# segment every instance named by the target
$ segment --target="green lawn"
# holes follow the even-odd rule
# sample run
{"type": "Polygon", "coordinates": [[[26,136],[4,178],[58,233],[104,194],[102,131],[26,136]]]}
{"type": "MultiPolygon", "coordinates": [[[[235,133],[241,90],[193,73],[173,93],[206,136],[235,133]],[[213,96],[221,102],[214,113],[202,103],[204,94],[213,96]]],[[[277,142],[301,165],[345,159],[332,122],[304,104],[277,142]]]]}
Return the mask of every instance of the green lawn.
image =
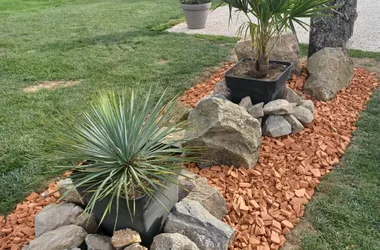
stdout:
{"type": "Polygon", "coordinates": [[[177,0],[127,0],[0,0],[0,178],[0,214],[5,214],[12,209],[15,204],[32,190],[41,185],[47,178],[47,171],[52,167],[46,160],[46,156],[53,160],[56,148],[54,139],[59,129],[59,122],[75,123],[75,115],[87,107],[98,90],[111,89],[118,91],[134,89],[143,92],[147,91],[152,85],[162,90],[167,88],[170,95],[177,94],[192,86],[195,78],[208,68],[218,65],[227,58],[234,39],[220,38],[215,39],[205,36],[190,36],[182,34],[173,34],[159,31],[183,16],[177,0]],[[60,88],[53,91],[43,90],[36,93],[23,93],[24,87],[52,80],[79,80],[80,84],[67,88],[60,88]]]}

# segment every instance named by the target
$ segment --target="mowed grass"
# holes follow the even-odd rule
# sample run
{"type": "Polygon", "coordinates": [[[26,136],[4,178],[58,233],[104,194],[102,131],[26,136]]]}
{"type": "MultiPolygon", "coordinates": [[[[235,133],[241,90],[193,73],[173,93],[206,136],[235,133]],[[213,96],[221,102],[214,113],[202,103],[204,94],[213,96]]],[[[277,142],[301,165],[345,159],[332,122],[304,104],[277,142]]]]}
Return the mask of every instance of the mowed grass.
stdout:
{"type": "Polygon", "coordinates": [[[55,151],[60,149],[55,140],[57,134],[60,130],[60,122],[75,124],[77,113],[87,109],[99,90],[129,91],[133,89],[140,92],[145,92],[153,86],[161,92],[166,88],[170,97],[176,95],[193,85],[195,77],[200,76],[207,68],[217,66],[223,61],[227,60],[234,39],[174,34],[158,31],[157,27],[164,27],[183,16],[177,0],[106,0],[0,0],[0,166],[0,214],[5,214],[29,193],[39,187],[50,177],[49,171],[53,165],[46,160],[54,160],[55,151]],[[60,81],[73,80],[81,82],[74,86],[52,90],[42,90],[35,93],[24,93],[23,88],[45,81],[60,81]]]}
{"type": "MultiPolygon", "coordinates": [[[[351,142],[342,159],[340,166],[322,179],[311,202],[307,205],[304,218],[308,226],[299,228],[296,234],[298,249],[311,250],[373,250],[380,249],[380,126],[380,89],[377,89],[371,99],[356,125],[357,129],[351,142]]],[[[349,50],[350,56],[357,58],[373,58],[379,61],[380,53],[353,50],[349,50]]],[[[307,56],[307,46],[302,44],[301,49],[307,56]]],[[[380,62],[376,66],[380,68],[380,62]]]]}

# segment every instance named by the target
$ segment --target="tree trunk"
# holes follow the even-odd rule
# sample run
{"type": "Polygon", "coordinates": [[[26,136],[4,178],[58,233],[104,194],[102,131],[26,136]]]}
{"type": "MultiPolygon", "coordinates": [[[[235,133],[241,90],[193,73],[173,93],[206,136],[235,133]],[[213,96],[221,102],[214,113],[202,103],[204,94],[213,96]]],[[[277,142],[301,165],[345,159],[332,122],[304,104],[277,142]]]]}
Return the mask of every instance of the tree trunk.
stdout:
{"type": "MultiPolygon", "coordinates": [[[[332,0],[328,5],[339,5],[340,7],[334,9],[339,13],[333,12],[332,16],[324,17],[319,17],[311,18],[310,40],[309,43],[309,57],[316,52],[326,47],[344,47],[351,36],[352,36],[354,27],[354,23],[357,17],[357,0],[332,0]]],[[[331,14],[331,10],[325,13],[327,14],[331,14]]]]}

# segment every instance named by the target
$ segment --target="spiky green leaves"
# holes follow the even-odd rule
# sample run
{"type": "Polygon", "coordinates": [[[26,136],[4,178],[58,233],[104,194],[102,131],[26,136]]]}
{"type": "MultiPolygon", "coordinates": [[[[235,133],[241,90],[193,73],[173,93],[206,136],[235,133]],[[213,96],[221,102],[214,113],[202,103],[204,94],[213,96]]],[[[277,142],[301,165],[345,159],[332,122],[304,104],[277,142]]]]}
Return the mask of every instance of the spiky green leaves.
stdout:
{"type": "MultiPolygon", "coordinates": [[[[157,202],[163,203],[157,198],[157,194],[162,194],[168,183],[177,183],[178,169],[183,161],[182,155],[190,150],[175,146],[184,139],[174,140],[168,140],[167,137],[181,130],[182,124],[172,125],[171,120],[176,114],[177,99],[167,101],[164,93],[156,102],[151,92],[137,98],[133,92],[128,96],[124,94],[119,94],[112,93],[100,93],[88,112],[83,112],[80,122],[70,131],[65,136],[71,151],[70,159],[78,161],[87,160],[88,165],[75,166],[71,177],[76,187],[80,187],[91,195],[86,211],[92,213],[96,202],[106,197],[110,198],[103,216],[111,211],[111,207],[115,206],[118,214],[120,196],[131,201],[145,194],[157,202]]],[[[135,212],[134,202],[127,202],[127,208],[132,216],[135,212]]]]}

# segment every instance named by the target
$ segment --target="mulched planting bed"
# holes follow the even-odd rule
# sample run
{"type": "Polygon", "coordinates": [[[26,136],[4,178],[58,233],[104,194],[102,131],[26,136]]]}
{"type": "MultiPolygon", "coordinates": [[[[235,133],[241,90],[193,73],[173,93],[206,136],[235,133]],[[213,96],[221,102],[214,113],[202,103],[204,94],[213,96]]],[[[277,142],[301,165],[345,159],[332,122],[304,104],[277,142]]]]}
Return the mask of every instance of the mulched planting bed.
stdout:
{"type": "MultiPolygon", "coordinates": [[[[253,169],[235,168],[231,166],[214,166],[204,169],[199,169],[193,164],[188,165],[188,169],[208,179],[209,184],[217,188],[226,199],[228,208],[228,215],[222,220],[238,230],[233,244],[229,249],[279,249],[286,241],[285,235],[299,222],[304,213],[304,207],[312,197],[315,188],[322,176],[330,172],[343,155],[350,141],[352,132],[356,129],[355,124],[378,83],[377,75],[364,69],[355,69],[355,74],[351,86],[339,92],[337,96],[331,101],[325,102],[313,100],[315,107],[315,120],[300,133],[280,138],[263,137],[258,163],[253,169]]],[[[300,77],[293,77],[287,86],[300,90],[306,78],[306,74],[304,70],[300,77]]],[[[196,85],[193,89],[199,89],[196,85]]],[[[192,96],[196,96],[192,91],[192,96]]],[[[201,96],[206,94],[197,94],[201,96]]]]}
{"type": "MultiPolygon", "coordinates": [[[[285,236],[299,221],[304,212],[304,206],[312,197],[315,188],[322,176],[330,172],[339,161],[350,141],[352,133],[355,129],[355,124],[375,88],[379,85],[375,74],[363,69],[355,69],[355,76],[350,87],[339,92],[336,98],[327,102],[313,101],[315,105],[315,120],[300,133],[278,139],[263,137],[259,161],[253,169],[236,168],[229,166],[215,166],[205,169],[200,169],[194,164],[187,164],[188,169],[208,179],[209,184],[217,188],[227,200],[228,214],[223,220],[238,230],[235,240],[230,249],[278,249],[286,240],[285,236]]],[[[58,194],[44,198],[36,193],[32,193],[25,201],[17,205],[16,209],[6,218],[0,215],[0,250],[10,249],[15,250],[20,249],[34,238],[34,216],[46,205],[57,202],[58,194]]],[[[225,63],[223,68],[217,71],[208,79],[198,84],[186,91],[181,100],[194,108],[197,102],[211,91],[217,82],[223,79],[224,72],[231,67],[233,63],[225,63]]],[[[293,76],[292,80],[287,83],[289,87],[300,90],[307,77],[307,73],[304,69],[300,77],[293,76]]],[[[56,183],[52,182],[44,193],[54,192],[56,183]]]]}

